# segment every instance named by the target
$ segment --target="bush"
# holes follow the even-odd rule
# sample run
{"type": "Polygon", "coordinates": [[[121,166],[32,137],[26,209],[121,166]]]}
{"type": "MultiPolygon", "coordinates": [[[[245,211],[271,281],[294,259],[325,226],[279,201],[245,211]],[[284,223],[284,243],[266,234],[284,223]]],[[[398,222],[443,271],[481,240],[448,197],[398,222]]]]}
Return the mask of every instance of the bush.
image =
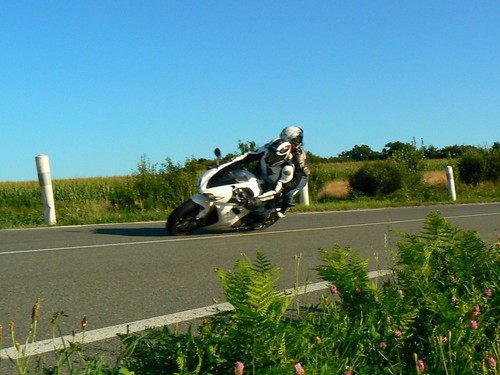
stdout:
{"type": "Polygon", "coordinates": [[[474,149],[469,149],[459,158],[458,163],[458,167],[459,177],[461,181],[467,184],[472,184],[476,185],[486,180],[487,174],[487,168],[486,153],[484,150],[474,149]]]}
{"type": "Polygon", "coordinates": [[[411,144],[407,144],[393,153],[389,159],[390,162],[394,163],[401,173],[402,184],[401,197],[407,200],[414,198],[422,199],[425,194],[423,180],[423,173],[425,166],[425,160],[424,147],[418,148],[414,139],[411,144]]]}
{"type": "Polygon", "coordinates": [[[368,163],[364,165],[348,178],[351,189],[355,192],[359,192],[371,197],[390,194],[401,188],[402,184],[402,175],[400,169],[395,164],[385,161],[377,161],[379,162],[368,163]]]}
{"type": "Polygon", "coordinates": [[[500,181],[500,148],[493,148],[488,151],[486,158],[486,166],[487,164],[486,172],[486,176],[488,180],[496,183],[500,181]]]}
{"type": "Polygon", "coordinates": [[[460,181],[470,185],[476,185],[483,182],[490,181],[496,183],[500,182],[500,149],[498,148],[485,149],[473,148],[468,148],[458,160],[458,168],[460,181]]]}
{"type": "Polygon", "coordinates": [[[143,155],[138,165],[138,170],[132,177],[133,190],[138,196],[138,201],[134,204],[138,204],[140,208],[148,210],[151,209],[170,209],[174,208],[189,198],[197,192],[196,186],[196,182],[201,172],[198,163],[195,159],[187,160],[184,166],[180,164],[174,164],[169,157],[159,168],[157,164],[153,164],[143,155]]]}

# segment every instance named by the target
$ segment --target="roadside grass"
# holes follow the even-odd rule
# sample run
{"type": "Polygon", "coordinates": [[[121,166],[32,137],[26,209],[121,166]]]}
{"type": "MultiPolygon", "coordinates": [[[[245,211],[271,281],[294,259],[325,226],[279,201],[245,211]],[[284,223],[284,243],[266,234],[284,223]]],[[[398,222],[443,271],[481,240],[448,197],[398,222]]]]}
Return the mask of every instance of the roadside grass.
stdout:
{"type": "MultiPolygon", "coordinates": [[[[416,374],[451,375],[498,374],[500,353],[499,304],[500,243],[487,245],[476,232],[453,226],[436,212],[427,216],[423,231],[419,234],[402,234],[396,249],[385,249],[393,255],[392,276],[383,282],[372,282],[368,277],[368,259],[363,259],[351,248],[334,245],[331,250],[319,249],[321,262],[316,268],[317,273],[330,287],[313,305],[304,306],[297,291],[302,281],[297,280],[294,291],[285,294],[277,288],[282,270],[272,264],[262,252],[253,259],[243,256],[231,270],[216,269],[225,293],[225,298],[235,309],[231,311],[220,311],[204,321],[197,330],[190,329],[185,334],[165,327],[120,336],[121,342],[118,359],[111,361],[102,353],[88,355],[85,348],[85,333],[88,323],[86,318],[82,319],[81,333],[74,334],[76,341],[54,351],[54,358],[50,363],[35,359],[30,353],[29,344],[35,341],[41,300],[36,300],[31,317],[31,329],[23,345],[16,336],[15,323],[9,323],[9,333],[2,336],[0,327],[0,348],[8,342],[17,350],[10,362],[14,374],[98,374],[102,375],[163,374],[295,374],[299,375],[416,374]]],[[[51,322],[56,341],[60,313],[55,313],[51,322]]],[[[298,275],[302,254],[295,257],[294,273],[298,275]]]]}

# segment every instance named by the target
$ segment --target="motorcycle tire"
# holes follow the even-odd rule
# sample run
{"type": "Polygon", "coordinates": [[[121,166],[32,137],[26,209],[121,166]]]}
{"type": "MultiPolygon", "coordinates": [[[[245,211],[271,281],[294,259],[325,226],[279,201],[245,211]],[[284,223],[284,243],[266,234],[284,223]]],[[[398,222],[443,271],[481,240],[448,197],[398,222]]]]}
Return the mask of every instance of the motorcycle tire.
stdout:
{"type": "Polygon", "coordinates": [[[198,228],[201,224],[196,218],[197,215],[200,209],[200,206],[191,200],[187,200],[175,209],[170,214],[166,223],[166,228],[169,233],[174,236],[185,235],[189,234],[198,228]]]}
{"type": "Polygon", "coordinates": [[[277,214],[276,212],[271,212],[271,214],[269,216],[261,226],[254,229],[261,230],[266,229],[278,221],[280,218],[277,214]]]}

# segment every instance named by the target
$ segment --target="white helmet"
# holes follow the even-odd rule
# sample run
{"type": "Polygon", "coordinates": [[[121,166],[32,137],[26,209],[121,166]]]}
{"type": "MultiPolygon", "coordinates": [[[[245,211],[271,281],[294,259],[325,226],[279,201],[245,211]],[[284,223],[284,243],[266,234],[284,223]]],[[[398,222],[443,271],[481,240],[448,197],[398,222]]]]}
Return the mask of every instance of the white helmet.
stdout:
{"type": "Polygon", "coordinates": [[[288,126],[282,130],[281,135],[280,133],[280,138],[284,141],[290,142],[294,147],[298,147],[302,146],[303,142],[303,131],[300,127],[294,126],[288,126]]]}
{"type": "Polygon", "coordinates": [[[283,164],[287,160],[291,159],[292,155],[292,146],[290,143],[279,138],[277,138],[267,145],[268,152],[265,157],[266,163],[271,166],[277,166],[283,164]]]}

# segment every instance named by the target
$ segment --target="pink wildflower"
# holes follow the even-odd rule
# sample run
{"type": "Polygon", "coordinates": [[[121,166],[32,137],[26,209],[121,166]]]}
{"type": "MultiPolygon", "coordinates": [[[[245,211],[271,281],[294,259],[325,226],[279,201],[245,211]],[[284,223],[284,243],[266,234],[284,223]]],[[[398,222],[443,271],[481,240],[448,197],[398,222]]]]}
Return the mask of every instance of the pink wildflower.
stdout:
{"type": "Polygon", "coordinates": [[[380,342],[379,347],[383,350],[387,349],[387,345],[388,346],[386,342],[385,341],[381,341],[383,342],[380,342]]]}
{"type": "Polygon", "coordinates": [[[243,375],[244,365],[242,362],[238,361],[235,365],[235,369],[234,371],[235,375],[243,375]]]}
{"type": "Polygon", "coordinates": [[[423,360],[421,359],[420,358],[417,362],[417,370],[419,373],[423,373],[425,369],[425,364],[423,360]]]}
{"type": "Polygon", "coordinates": [[[436,339],[438,339],[438,342],[444,342],[444,343],[448,342],[448,338],[445,336],[440,336],[436,339]]]}
{"type": "Polygon", "coordinates": [[[305,371],[301,365],[300,363],[296,363],[295,366],[295,374],[298,375],[306,375],[305,371]]]}
{"type": "Polygon", "coordinates": [[[451,283],[456,283],[456,281],[457,281],[455,276],[453,275],[451,275],[450,278],[451,283]]]}
{"type": "Polygon", "coordinates": [[[492,296],[492,290],[489,288],[485,290],[485,296],[490,297],[492,296]]]}
{"type": "Polygon", "coordinates": [[[395,332],[394,330],[394,334],[396,337],[400,337],[402,336],[402,332],[398,330],[396,330],[395,332]]]}
{"type": "Polygon", "coordinates": [[[454,303],[456,303],[458,300],[456,296],[454,294],[451,298],[451,302],[454,303]]]}
{"type": "Polygon", "coordinates": [[[490,356],[488,359],[489,366],[492,368],[496,368],[496,361],[494,357],[490,356]]]}
{"type": "Polygon", "coordinates": [[[473,310],[469,316],[470,319],[472,320],[476,318],[479,314],[480,313],[480,309],[479,305],[475,305],[477,306],[474,306],[473,310]]]}
{"type": "Polygon", "coordinates": [[[346,370],[344,373],[344,375],[352,375],[352,372],[350,370],[346,370]]]}
{"type": "Polygon", "coordinates": [[[338,292],[337,286],[336,285],[332,285],[330,288],[331,293],[333,294],[337,294],[338,292]]]}
{"type": "Polygon", "coordinates": [[[470,323],[470,327],[475,330],[478,328],[478,322],[474,320],[471,320],[470,323]]]}

